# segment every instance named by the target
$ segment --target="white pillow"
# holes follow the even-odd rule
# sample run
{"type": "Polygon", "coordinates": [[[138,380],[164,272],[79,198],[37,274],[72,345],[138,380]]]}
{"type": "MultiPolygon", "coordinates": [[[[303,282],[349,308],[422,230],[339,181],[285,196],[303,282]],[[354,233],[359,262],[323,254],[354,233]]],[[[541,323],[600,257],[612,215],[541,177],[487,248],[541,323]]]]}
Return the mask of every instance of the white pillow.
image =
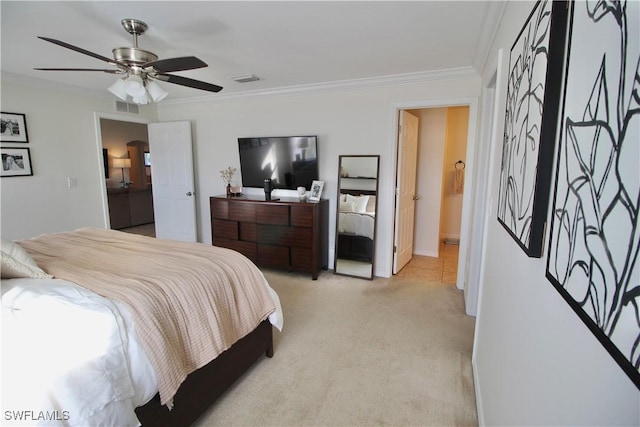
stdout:
{"type": "Polygon", "coordinates": [[[17,278],[53,278],[53,276],[48,274],[41,269],[31,257],[22,247],[15,243],[4,239],[0,239],[1,262],[0,271],[0,275],[2,279],[17,278]]]}
{"type": "Polygon", "coordinates": [[[347,194],[340,194],[340,202],[346,202],[347,200],[346,201],[347,197],[347,194]]]}
{"type": "Polygon", "coordinates": [[[340,212],[355,212],[355,204],[352,202],[340,202],[340,212]]]}
{"type": "Polygon", "coordinates": [[[360,196],[353,196],[348,194],[347,197],[347,202],[351,202],[355,203],[354,212],[361,213],[365,213],[366,211],[367,204],[369,199],[369,196],[364,195],[360,196]]]}

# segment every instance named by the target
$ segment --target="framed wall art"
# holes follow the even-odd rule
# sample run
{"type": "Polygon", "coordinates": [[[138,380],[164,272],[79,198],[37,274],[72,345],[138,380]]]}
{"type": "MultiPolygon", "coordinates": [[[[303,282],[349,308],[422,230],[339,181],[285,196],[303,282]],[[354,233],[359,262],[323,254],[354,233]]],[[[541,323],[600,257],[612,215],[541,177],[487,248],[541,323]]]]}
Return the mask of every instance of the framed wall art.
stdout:
{"type": "Polygon", "coordinates": [[[499,221],[529,257],[542,257],[544,233],[548,209],[561,87],[567,19],[567,2],[538,1],[533,9],[510,51],[504,131],[497,216],[499,221]]]}
{"type": "Polygon", "coordinates": [[[640,269],[638,257],[640,242],[640,177],[639,171],[640,146],[640,1],[621,2],[572,2],[563,103],[549,244],[546,276],[562,296],[608,351],[639,389],[640,385],[640,269]]]}
{"type": "Polygon", "coordinates": [[[4,177],[27,176],[33,176],[33,171],[31,163],[29,148],[2,148],[0,148],[0,152],[2,163],[2,168],[0,172],[0,176],[4,177]]]}
{"type": "Polygon", "coordinates": [[[14,113],[0,112],[0,142],[12,142],[27,143],[28,140],[25,114],[14,113]]]}

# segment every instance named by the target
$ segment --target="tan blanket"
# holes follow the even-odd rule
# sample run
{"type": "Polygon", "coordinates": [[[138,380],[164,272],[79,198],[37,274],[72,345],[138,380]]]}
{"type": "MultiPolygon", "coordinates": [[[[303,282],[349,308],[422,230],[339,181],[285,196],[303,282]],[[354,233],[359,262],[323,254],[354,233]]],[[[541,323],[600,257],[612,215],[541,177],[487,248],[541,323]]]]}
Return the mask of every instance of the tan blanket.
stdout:
{"type": "Polygon", "coordinates": [[[265,285],[265,278],[252,262],[237,252],[204,244],[155,239],[111,230],[95,229],[81,229],[71,232],[50,234],[19,242],[43,270],[56,277],[76,283],[105,297],[126,304],[130,309],[135,322],[136,333],[155,370],[162,404],[172,405],[173,396],[188,374],[208,363],[254,329],[276,309],[265,285]]]}

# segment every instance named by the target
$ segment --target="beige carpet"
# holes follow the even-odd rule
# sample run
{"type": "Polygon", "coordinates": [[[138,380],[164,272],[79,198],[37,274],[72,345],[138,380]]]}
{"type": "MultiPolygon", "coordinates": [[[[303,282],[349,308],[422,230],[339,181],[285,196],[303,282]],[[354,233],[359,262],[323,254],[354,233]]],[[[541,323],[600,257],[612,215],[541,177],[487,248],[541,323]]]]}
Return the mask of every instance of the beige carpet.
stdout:
{"type": "Polygon", "coordinates": [[[281,298],[285,320],[282,333],[274,331],[275,354],[272,359],[263,358],[250,370],[196,422],[195,426],[312,426],[427,426],[477,425],[476,410],[471,365],[474,319],[464,314],[462,293],[452,285],[419,280],[412,275],[369,281],[339,276],[324,271],[316,282],[304,275],[268,271],[264,273],[281,298]]]}

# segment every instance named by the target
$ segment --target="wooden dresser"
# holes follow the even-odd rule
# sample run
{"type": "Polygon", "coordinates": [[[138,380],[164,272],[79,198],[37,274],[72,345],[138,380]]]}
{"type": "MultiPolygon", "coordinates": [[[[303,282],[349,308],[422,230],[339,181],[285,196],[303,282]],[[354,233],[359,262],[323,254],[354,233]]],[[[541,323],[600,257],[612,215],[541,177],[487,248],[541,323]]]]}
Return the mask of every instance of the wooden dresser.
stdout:
{"type": "Polygon", "coordinates": [[[217,196],[210,198],[212,237],[213,245],[233,249],[245,255],[259,266],[264,267],[311,273],[313,280],[317,279],[320,269],[328,268],[328,224],[329,200],[323,200],[319,202],[302,202],[295,198],[284,198],[266,202],[264,198],[247,196],[235,197],[217,196]]]}

